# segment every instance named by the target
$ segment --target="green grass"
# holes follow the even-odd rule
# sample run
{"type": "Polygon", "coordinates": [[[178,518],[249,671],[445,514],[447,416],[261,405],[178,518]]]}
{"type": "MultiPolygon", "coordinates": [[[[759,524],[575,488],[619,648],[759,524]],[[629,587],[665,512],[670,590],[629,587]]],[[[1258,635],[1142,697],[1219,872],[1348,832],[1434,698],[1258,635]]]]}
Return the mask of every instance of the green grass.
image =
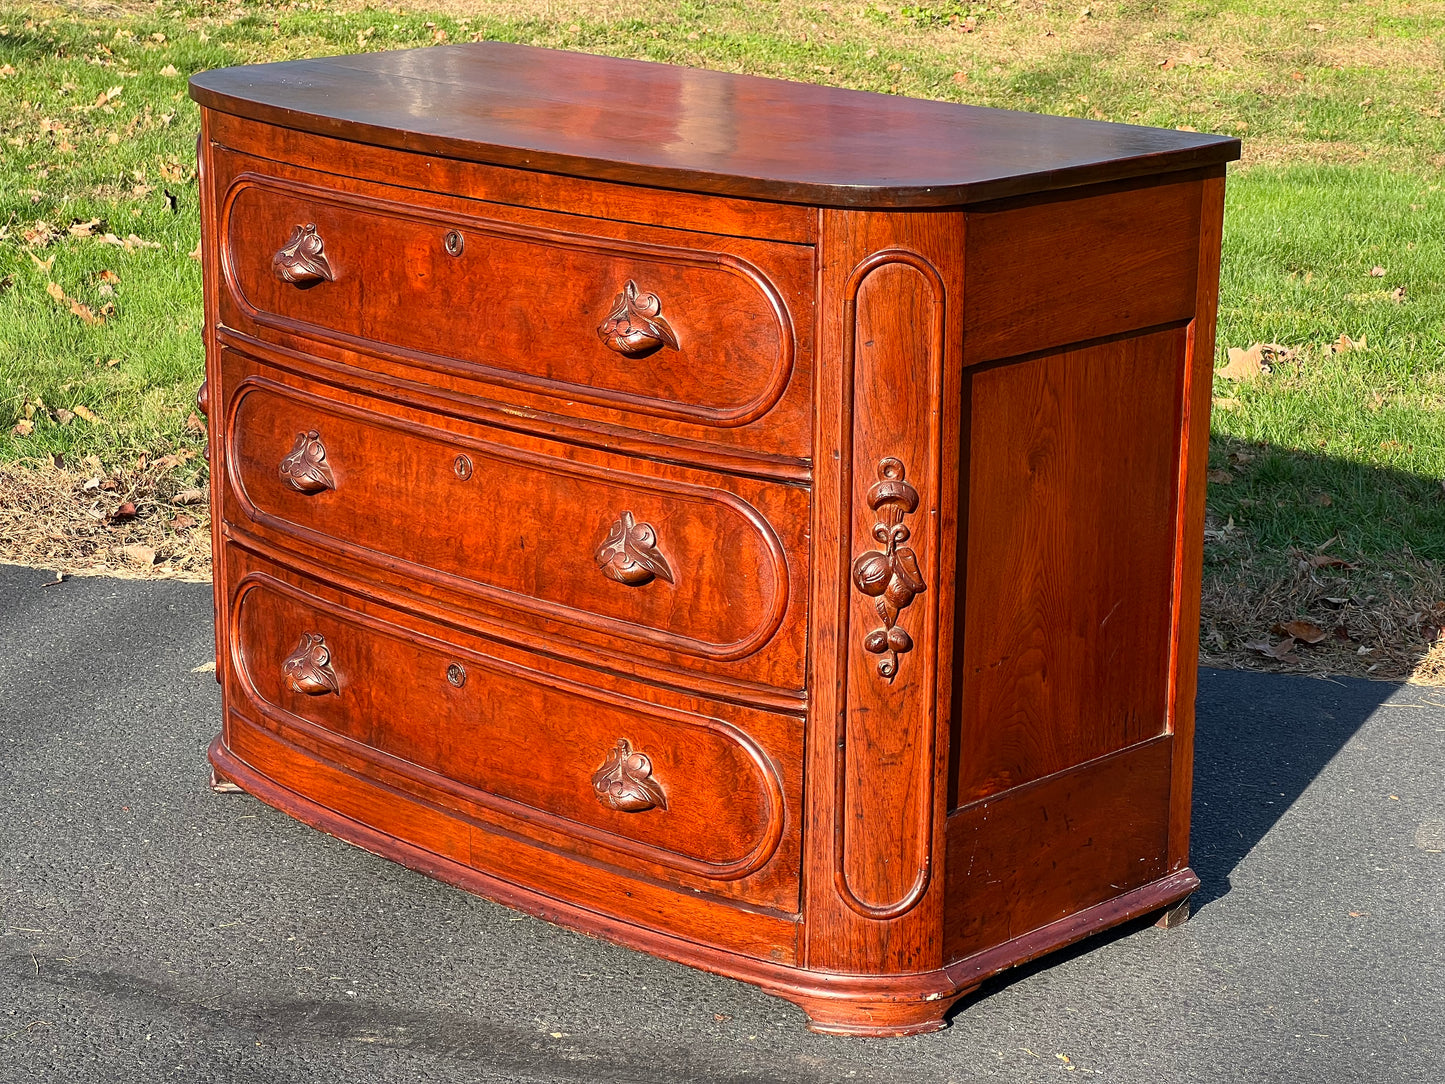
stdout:
{"type": "Polygon", "coordinates": [[[118,15],[40,5],[0,13],[0,112],[0,464],[44,456],[121,458],[198,443],[185,427],[201,370],[197,195],[192,169],[198,114],[184,93],[186,75],[209,67],[299,56],[497,38],[997,106],[1241,134],[1247,161],[1229,179],[1218,349],[1271,341],[1297,349],[1299,359],[1246,388],[1218,382],[1213,465],[1234,480],[1210,489],[1211,511],[1235,522],[1255,554],[1283,562],[1289,547],[1335,544],[1366,560],[1402,552],[1445,559],[1445,165],[1445,3],[1363,1],[1326,10],[1299,0],[1145,0],[1047,7],[1032,0],[883,4],[639,2],[618,19],[614,6],[575,0],[538,19],[526,4],[435,1],[452,14],[351,8],[330,4],[163,2],[118,15]],[[131,252],[62,232],[96,218],[104,231],[157,244],[131,252]],[[45,292],[49,282],[94,310],[114,304],[103,325],[89,325],[45,292]],[[40,221],[63,231],[48,245],[25,241],[40,221]],[[86,407],[101,420],[59,422],[55,411],[86,407]],[[1326,347],[1344,333],[1368,347],[1334,355],[1326,347]],[[123,91],[98,107],[97,98],[116,85],[123,91]],[[119,277],[104,294],[101,272],[119,277]],[[33,432],[15,434],[28,412],[33,432]]]}
{"type": "Polygon", "coordinates": [[[1239,480],[1211,491],[1211,506],[1249,531],[1260,549],[1319,545],[1335,535],[1349,552],[1378,553],[1410,549],[1422,557],[1445,558],[1445,287],[1445,192],[1438,177],[1374,166],[1255,167],[1234,177],[1228,197],[1219,329],[1220,344],[1277,343],[1299,348],[1300,359],[1245,387],[1217,379],[1213,468],[1232,470],[1239,480]],[[1329,346],[1343,334],[1366,343],[1365,349],[1331,353],[1329,346]],[[1241,444],[1253,445],[1253,461],[1231,465],[1227,455],[1241,444]]]}

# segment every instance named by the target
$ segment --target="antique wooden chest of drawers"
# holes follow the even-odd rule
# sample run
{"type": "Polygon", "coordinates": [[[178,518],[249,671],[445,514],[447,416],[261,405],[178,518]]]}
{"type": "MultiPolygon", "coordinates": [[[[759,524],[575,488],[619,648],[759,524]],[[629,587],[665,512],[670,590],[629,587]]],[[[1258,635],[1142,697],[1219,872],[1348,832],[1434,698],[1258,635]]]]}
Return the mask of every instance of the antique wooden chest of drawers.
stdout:
{"type": "Polygon", "coordinates": [[[217,776],[314,825],[426,873],[563,924],[759,985],[799,1004],[819,1031],[891,1035],[939,1028],[947,1008],[988,976],[1113,924],[1177,907],[1198,883],[1187,862],[1201,537],[1224,171],[1239,144],[1212,136],[1008,113],[489,43],[221,70],[191,80],[200,105],[207,357],[218,655],[226,717],[210,756],[217,776]]]}

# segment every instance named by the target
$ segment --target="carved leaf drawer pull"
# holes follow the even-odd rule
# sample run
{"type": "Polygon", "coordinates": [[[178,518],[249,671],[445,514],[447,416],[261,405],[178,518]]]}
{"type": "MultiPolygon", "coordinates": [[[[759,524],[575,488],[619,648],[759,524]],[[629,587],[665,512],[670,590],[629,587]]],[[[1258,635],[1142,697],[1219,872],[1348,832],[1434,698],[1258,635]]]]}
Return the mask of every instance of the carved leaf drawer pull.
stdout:
{"type": "Polygon", "coordinates": [[[280,280],[298,285],[307,285],[323,281],[329,282],[334,281],[335,277],[324,251],[323,241],[314,223],[295,226],[289,241],[273,257],[273,271],[280,280]]]}
{"type": "Polygon", "coordinates": [[[639,812],[654,808],[667,809],[666,796],[661,786],[652,776],[652,764],[649,757],[639,752],[634,752],[626,739],[618,739],[613,749],[609,751],[605,763],[592,775],[592,783],[599,801],[608,808],[625,812],[639,812]]]}
{"type": "Polygon", "coordinates": [[[279,466],[280,477],[297,491],[309,495],[336,488],[334,476],[326,457],[326,450],[316,430],[298,433],[293,451],[283,459],[279,466]]]}
{"type": "Polygon", "coordinates": [[[339,692],[338,680],[331,664],[331,654],[322,634],[303,633],[299,645],[282,663],[282,672],[291,691],[313,696],[339,692]]]}
{"type": "Polygon", "coordinates": [[[613,580],[631,586],[638,586],[648,583],[655,577],[660,577],[670,583],[675,582],[672,571],[666,559],[658,549],[656,531],[650,523],[636,523],[631,511],[624,511],[612,525],[606,539],[596,552],[596,559],[603,574],[613,580]]]}
{"type": "Polygon", "coordinates": [[[878,672],[891,683],[898,672],[899,656],[911,650],[913,642],[907,631],[897,625],[898,618],[915,596],[926,589],[915,552],[904,544],[911,536],[902,519],[917,509],[920,494],[905,479],[905,469],[900,460],[888,456],[878,466],[879,481],[870,488],[867,499],[870,507],[880,515],[872,530],[873,537],[885,546],[883,550],[870,550],[857,557],[852,568],[853,583],[862,593],[876,599],[875,606],[885,626],[867,633],[862,646],[870,653],[886,656],[878,662],[878,672]]]}
{"type": "Polygon", "coordinates": [[[598,335],[608,348],[628,357],[642,357],[666,344],[674,349],[680,349],[678,338],[666,319],[660,315],[661,303],[656,294],[640,293],[635,281],[628,280],[606,318],[598,328],[598,335]]]}

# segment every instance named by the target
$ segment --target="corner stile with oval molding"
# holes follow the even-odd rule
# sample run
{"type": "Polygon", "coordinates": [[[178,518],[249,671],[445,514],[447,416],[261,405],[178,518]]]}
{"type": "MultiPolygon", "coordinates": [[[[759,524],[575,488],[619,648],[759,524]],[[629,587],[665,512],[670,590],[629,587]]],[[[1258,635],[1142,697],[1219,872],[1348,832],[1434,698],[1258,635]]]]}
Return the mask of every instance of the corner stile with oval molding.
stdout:
{"type": "Polygon", "coordinates": [[[852,491],[841,521],[852,524],[854,561],[848,571],[853,593],[848,609],[847,707],[838,775],[836,885],[846,905],[873,920],[899,917],[919,902],[931,878],[932,850],[936,608],[909,604],[938,579],[937,509],[940,492],[938,414],[944,345],[945,288],[940,274],[924,256],[902,248],[873,253],[853,270],[847,290],[852,318],[845,342],[845,364],[853,369],[852,491]],[[878,560],[887,565],[888,577],[858,580],[861,565],[878,560]],[[900,681],[900,669],[912,662],[916,674],[900,681]],[[921,525],[915,534],[903,521],[906,515],[921,525]],[[903,480],[916,470],[919,487],[903,480]],[[914,656],[913,642],[928,645],[914,656]]]}
{"type": "Polygon", "coordinates": [[[818,604],[837,608],[836,638],[818,647],[833,659],[831,672],[818,675],[810,767],[832,779],[831,793],[809,804],[816,835],[807,861],[821,865],[827,876],[813,880],[809,903],[821,916],[809,932],[809,965],[846,968],[864,965],[904,973],[939,966],[942,952],[929,936],[906,933],[928,929],[942,912],[941,805],[948,745],[939,736],[940,702],[946,711],[947,662],[952,630],[939,619],[953,605],[953,556],[940,541],[957,516],[957,487],[945,484],[945,464],[956,460],[958,404],[950,406],[945,384],[957,395],[958,271],[948,263],[951,246],[961,245],[962,216],[946,213],[904,216],[835,211],[824,218],[823,357],[836,347],[837,369],[820,374],[815,445],[840,449],[835,469],[819,462],[816,515],[837,522],[831,532],[815,518],[819,536],[818,604]]]}

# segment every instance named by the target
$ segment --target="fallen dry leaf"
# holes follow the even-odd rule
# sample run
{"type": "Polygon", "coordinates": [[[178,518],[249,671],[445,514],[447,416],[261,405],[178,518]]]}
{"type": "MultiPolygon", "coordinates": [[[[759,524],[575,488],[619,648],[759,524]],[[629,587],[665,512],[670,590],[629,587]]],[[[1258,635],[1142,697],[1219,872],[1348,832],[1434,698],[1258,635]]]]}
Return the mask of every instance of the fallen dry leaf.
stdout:
{"type": "Polygon", "coordinates": [[[184,514],[179,514],[170,521],[170,526],[176,530],[185,530],[194,527],[198,522],[194,517],[184,514]]]}
{"type": "Polygon", "coordinates": [[[1351,339],[1347,334],[1342,333],[1339,337],[1330,347],[1331,352],[1337,354],[1352,351],[1362,351],[1366,349],[1366,336],[1362,335],[1358,340],[1351,339]]]}
{"type": "Polygon", "coordinates": [[[91,325],[104,324],[105,320],[103,315],[99,315],[77,299],[68,299],[70,311],[86,323],[91,325]]]}
{"type": "Polygon", "coordinates": [[[64,303],[66,296],[63,290],[58,284],[53,281],[48,281],[46,287],[46,291],[51,297],[60,302],[64,303]]]}
{"type": "Polygon", "coordinates": [[[1328,507],[1332,506],[1333,502],[1331,495],[1327,493],[1321,493],[1315,498],[1313,503],[1320,507],[1328,507]]]}
{"type": "Polygon", "coordinates": [[[180,505],[187,505],[199,503],[206,500],[207,495],[204,490],[197,488],[188,488],[180,491],[172,498],[173,502],[180,505]]]}
{"type": "Polygon", "coordinates": [[[1357,566],[1348,562],[1343,559],[1333,555],[1323,554],[1312,554],[1301,559],[1301,566],[1314,569],[1329,568],[1355,569],[1357,566]]]}
{"type": "Polygon", "coordinates": [[[1370,277],[1384,277],[1386,274],[1386,270],[1383,266],[1375,265],[1369,272],[1370,277]]]}
{"type": "Polygon", "coordinates": [[[177,75],[178,73],[177,69],[171,64],[166,64],[159,72],[162,76],[173,77],[177,75]]]}
{"type": "Polygon", "coordinates": [[[197,673],[214,672],[216,669],[216,662],[213,659],[192,669],[191,673],[197,673]]]}
{"type": "Polygon", "coordinates": [[[1234,480],[1234,475],[1229,471],[1225,469],[1210,470],[1207,474],[1207,479],[1210,484],[1223,485],[1231,484],[1234,480]]]}
{"type": "Polygon", "coordinates": [[[1299,659],[1297,655],[1292,654],[1295,643],[1294,638],[1288,637],[1276,644],[1271,644],[1268,640],[1245,643],[1245,648],[1282,662],[1297,663],[1299,659]]]}
{"type": "Polygon", "coordinates": [[[133,519],[137,516],[137,509],[134,503],[127,501],[118,506],[115,511],[111,513],[110,519],[118,522],[133,519]]]}
{"type": "Polygon", "coordinates": [[[1399,286],[1392,291],[1390,296],[1392,301],[1396,303],[1402,303],[1406,300],[1407,294],[1406,286],[1399,286]]]}
{"type": "Polygon", "coordinates": [[[955,84],[962,85],[969,83],[969,76],[967,72],[960,70],[951,75],[951,79],[955,84]]]}
{"type": "Polygon", "coordinates": [[[206,431],[206,423],[198,417],[196,413],[192,412],[188,416],[185,425],[186,430],[194,434],[204,434],[206,431]]]}
{"type": "Polygon", "coordinates": [[[153,547],[140,543],[133,543],[120,548],[119,553],[125,559],[133,563],[144,566],[155,565],[157,552],[153,547]]]}
{"type": "Polygon", "coordinates": [[[97,277],[100,282],[111,284],[117,284],[120,280],[118,274],[111,270],[105,269],[100,272],[97,277]]]}
{"type": "Polygon", "coordinates": [[[34,422],[27,418],[21,418],[14,426],[12,431],[15,435],[23,437],[31,434],[34,430],[34,422]]]}
{"type": "Polygon", "coordinates": [[[1216,373],[1225,379],[1240,382],[1249,382],[1257,379],[1268,371],[1263,361],[1262,348],[1258,343],[1248,349],[1228,348],[1228,363],[1216,373]]]}
{"type": "Polygon", "coordinates": [[[1317,644],[1325,640],[1330,634],[1313,623],[1302,619],[1297,619],[1274,626],[1271,631],[1309,645],[1317,644]]]}
{"type": "Polygon", "coordinates": [[[88,407],[78,404],[73,408],[76,415],[93,424],[98,424],[101,419],[92,411],[88,407]]]}

